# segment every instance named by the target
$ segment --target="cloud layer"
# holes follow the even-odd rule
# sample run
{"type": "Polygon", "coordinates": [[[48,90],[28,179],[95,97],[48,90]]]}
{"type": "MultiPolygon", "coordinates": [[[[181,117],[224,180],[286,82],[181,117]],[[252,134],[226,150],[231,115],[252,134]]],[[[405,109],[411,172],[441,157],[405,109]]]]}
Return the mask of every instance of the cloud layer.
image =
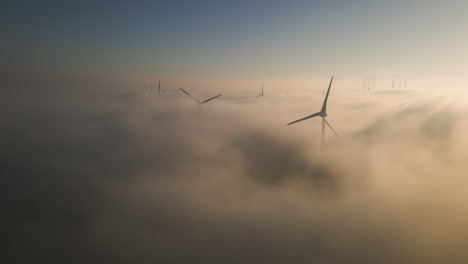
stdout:
{"type": "MultiPolygon", "coordinates": [[[[341,141],[326,131],[326,152],[320,153],[320,121],[313,119],[286,128],[286,123],[319,110],[323,93],[298,90],[288,94],[277,91],[266,91],[266,97],[253,99],[244,93],[226,95],[199,108],[189,98],[173,92],[161,98],[149,93],[73,93],[57,92],[7,93],[1,98],[2,134],[2,192],[5,198],[0,203],[3,210],[2,225],[6,231],[4,248],[8,263],[53,262],[68,263],[293,263],[460,263],[468,261],[465,251],[468,240],[468,209],[465,192],[467,167],[465,160],[468,150],[466,109],[458,99],[433,97],[417,91],[366,94],[338,89],[332,92],[329,109],[329,120],[342,137],[341,141]]],[[[199,98],[210,97],[214,91],[192,91],[199,98]]]]}

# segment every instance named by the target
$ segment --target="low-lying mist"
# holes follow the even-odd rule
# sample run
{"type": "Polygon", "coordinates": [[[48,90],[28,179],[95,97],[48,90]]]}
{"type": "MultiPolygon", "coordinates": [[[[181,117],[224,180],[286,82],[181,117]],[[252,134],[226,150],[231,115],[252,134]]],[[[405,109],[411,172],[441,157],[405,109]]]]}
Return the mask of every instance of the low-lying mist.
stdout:
{"type": "MultiPolygon", "coordinates": [[[[383,263],[466,263],[468,238],[467,172],[468,140],[465,135],[468,128],[467,109],[462,99],[430,95],[420,91],[374,92],[349,91],[337,84],[329,97],[328,120],[341,136],[339,141],[327,127],[324,153],[320,151],[321,120],[317,118],[286,126],[290,122],[320,110],[324,94],[322,90],[294,90],[288,93],[265,89],[265,97],[254,98],[258,92],[222,92],[223,96],[200,107],[187,96],[175,90],[168,90],[161,98],[153,93],[67,92],[7,92],[1,98],[1,191],[4,197],[1,201],[5,263],[383,263]]],[[[220,91],[189,91],[202,100],[215,95],[220,91]]]]}

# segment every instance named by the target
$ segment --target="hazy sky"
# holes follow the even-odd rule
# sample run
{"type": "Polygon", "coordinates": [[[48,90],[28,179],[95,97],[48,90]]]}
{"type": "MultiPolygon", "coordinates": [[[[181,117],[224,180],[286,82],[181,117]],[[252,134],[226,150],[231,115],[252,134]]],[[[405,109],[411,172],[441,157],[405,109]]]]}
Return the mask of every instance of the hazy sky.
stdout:
{"type": "Polygon", "coordinates": [[[464,1],[364,1],[332,1],[2,1],[0,5],[0,50],[3,72],[14,78],[34,77],[48,80],[52,78],[74,81],[81,79],[90,79],[101,82],[118,82],[132,84],[149,83],[161,79],[172,85],[217,85],[242,84],[254,81],[289,83],[316,78],[322,79],[332,74],[361,81],[364,76],[376,76],[380,79],[407,79],[412,80],[443,79],[468,81],[468,37],[466,33],[468,3],[464,1]]]}

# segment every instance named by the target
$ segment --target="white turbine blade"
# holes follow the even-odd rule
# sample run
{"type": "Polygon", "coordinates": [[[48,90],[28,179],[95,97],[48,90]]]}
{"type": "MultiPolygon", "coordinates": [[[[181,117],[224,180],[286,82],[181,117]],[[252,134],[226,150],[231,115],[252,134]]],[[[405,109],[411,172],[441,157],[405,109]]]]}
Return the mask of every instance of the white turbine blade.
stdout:
{"type": "Polygon", "coordinates": [[[321,111],[322,113],[326,113],[327,103],[328,98],[329,94],[332,84],[333,80],[333,75],[332,77],[327,91],[326,96],[323,103],[321,111]]]}
{"type": "Polygon", "coordinates": [[[317,112],[319,113],[315,113],[311,115],[300,119],[289,123],[286,125],[290,125],[295,123],[300,122],[304,120],[312,118],[317,116],[321,113],[317,112]]]}
{"type": "Polygon", "coordinates": [[[204,104],[210,101],[215,99],[220,96],[222,95],[220,94],[211,98],[201,102],[203,104],[204,104]]]}
{"type": "Polygon", "coordinates": [[[325,117],[324,119],[323,119],[328,126],[333,132],[337,137],[338,138],[341,140],[340,136],[338,135],[331,125],[325,117]]]}
{"type": "Polygon", "coordinates": [[[179,89],[194,100],[198,103],[202,103],[197,99],[195,98],[183,89],[181,88],[179,88],[179,89]]]}

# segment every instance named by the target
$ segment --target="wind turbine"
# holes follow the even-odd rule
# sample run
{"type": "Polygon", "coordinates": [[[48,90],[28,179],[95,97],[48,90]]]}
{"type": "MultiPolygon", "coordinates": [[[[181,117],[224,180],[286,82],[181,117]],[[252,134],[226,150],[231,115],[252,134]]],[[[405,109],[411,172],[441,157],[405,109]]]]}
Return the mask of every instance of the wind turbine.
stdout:
{"type": "Polygon", "coordinates": [[[321,142],[321,146],[322,152],[324,148],[325,132],[325,124],[329,127],[338,138],[341,139],[339,136],[330,124],[326,118],[327,116],[327,111],[326,113],[327,107],[327,103],[329,94],[333,80],[333,76],[332,76],[326,95],[321,109],[320,112],[315,113],[311,115],[297,120],[289,123],[286,125],[289,125],[308,119],[318,116],[322,117],[322,127],[321,142]]]}
{"type": "Polygon", "coordinates": [[[188,92],[181,88],[179,88],[179,89],[194,100],[200,105],[204,104],[221,96],[221,94],[218,95],[210,98],[203,101],[200,101],[188,93],[188,92]]]}
{"type": "Polygon", "coordinates": [[[364,94],[366,91],[367,81],[367,77],[364,77],[363,86],[364,94]]]}
{"type": "Polygon", "coordinates": [[[260,94],[255,97],[264,96],[263,87],[263,82],[262,85],[262,89],[260,94]]]}

